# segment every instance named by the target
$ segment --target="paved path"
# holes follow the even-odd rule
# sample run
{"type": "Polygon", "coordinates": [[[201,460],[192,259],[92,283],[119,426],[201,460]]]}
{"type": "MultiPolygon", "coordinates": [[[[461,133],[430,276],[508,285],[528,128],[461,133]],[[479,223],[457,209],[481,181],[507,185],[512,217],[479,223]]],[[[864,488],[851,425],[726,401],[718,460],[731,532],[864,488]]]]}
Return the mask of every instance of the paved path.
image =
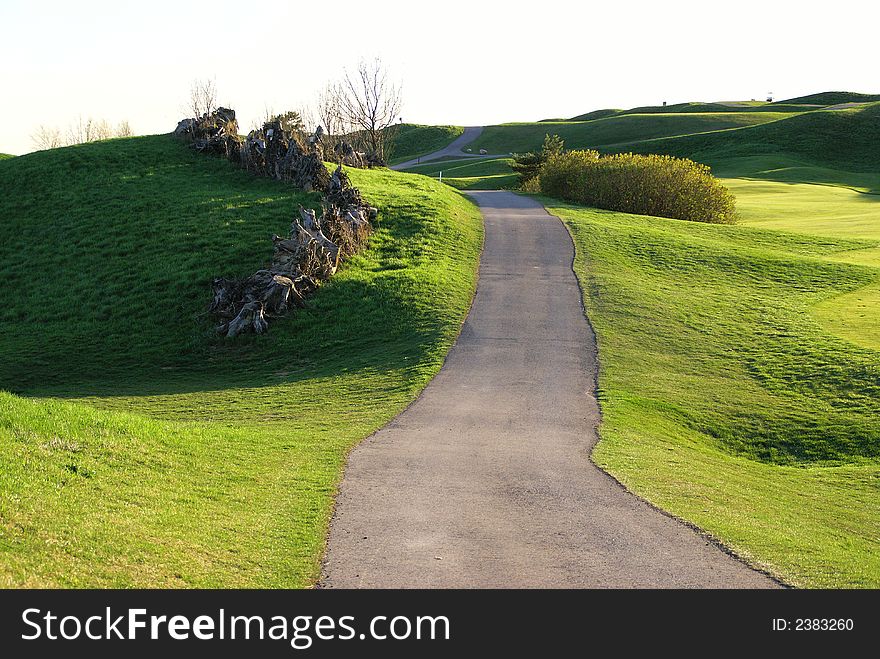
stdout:
{"type": "Polygon", "coordinates": [[[579,288],[571,267],[573,249],[566,228],[533,200],[507,192],[474,192],[484,214],[486,233],[477,295],[466,323],[442,370],[408,411],[352,451],[331,527],[322,587],[773,587],[775,583],[708,543],[703,537],[627,492],[588,460],[600,415],[593,394],[597,367],[595,339],[583,314],[579,288]]]}
{"type": "Polygon", "coordinates": [[[481,125],[477,127],[466,127],[462,135],[457,138],[445,148],[423,156],[391,166],[390,169],[397,170],[403,170],[432,160],[436,160],[444,157],[455,156],[463,158],[470,157],[480,157],[479,154],[469,154],[462,151],[464,147],[477,139],[484,129],[481,125]]]}

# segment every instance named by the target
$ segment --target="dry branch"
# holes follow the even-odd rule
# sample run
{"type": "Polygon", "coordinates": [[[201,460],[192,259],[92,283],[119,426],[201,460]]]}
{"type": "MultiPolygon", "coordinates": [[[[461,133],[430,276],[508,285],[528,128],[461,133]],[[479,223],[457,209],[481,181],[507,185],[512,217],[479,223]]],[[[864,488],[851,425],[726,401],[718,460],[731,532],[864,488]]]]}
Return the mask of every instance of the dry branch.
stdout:
{"type": "Polygon", "coordinates": [[[270,265],[243,280],[217,278],[212,281],[213,298],[209,311],[221,321],[217,331],[229,338],[247,332],[264,333],[270,319],[284,314],[294,307],[303,307],[306,298],[321,282],[335,273],[341,261],[362,249],[371,231],[371,221],[377,217],[377,210],[367,205],[340,165],[331,176],[324,164],[321,149],[321,131],[305,139],[297,130],[287,130],[278,119],[269,121],[242,140],[238,134],[234,110],[219,108],[212,113],[179,122],[174,134],[201,152],[223,155],[256,175],[287,181],[304,190],[323,194],[321,213],[300,206],[294,217],[287,237],[272,236],[274,250],[270,265]]]}

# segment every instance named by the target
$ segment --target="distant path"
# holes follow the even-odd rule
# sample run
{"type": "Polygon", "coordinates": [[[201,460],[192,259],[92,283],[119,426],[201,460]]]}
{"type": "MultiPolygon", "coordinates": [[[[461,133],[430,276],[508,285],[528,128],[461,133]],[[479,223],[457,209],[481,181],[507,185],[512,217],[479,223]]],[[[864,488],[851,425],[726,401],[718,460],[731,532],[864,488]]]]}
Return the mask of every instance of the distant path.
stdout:
{"type": "Polygon", "coordinates": [[[486,235],[478,290],[467,321],[442,370],[407,411],[351,452],[330,531],[322,587],[772,587],[777,584],[728,555],[688,527],[663,514],[628,492],[588,460],[600,418],[595,398],[596,342],[582,309],[580,290],[572,269],[573,247],[565,227],[533,200],[507,192],[473,192],[484,213],[486,235]]]}
{"type": "Polygon", "coordinates": [[[465,146],[476,140],[483,131],[484,127],[480,126],[474,127],[466,127],[463,133],[445,148],[432,153],[391,166],[390,169],[397,170],[406,169],[431,160],[435,160],[449,156],[459,156],[463,158],[468,157],[475,154],[468,154],[462,151],[465,146]]]}

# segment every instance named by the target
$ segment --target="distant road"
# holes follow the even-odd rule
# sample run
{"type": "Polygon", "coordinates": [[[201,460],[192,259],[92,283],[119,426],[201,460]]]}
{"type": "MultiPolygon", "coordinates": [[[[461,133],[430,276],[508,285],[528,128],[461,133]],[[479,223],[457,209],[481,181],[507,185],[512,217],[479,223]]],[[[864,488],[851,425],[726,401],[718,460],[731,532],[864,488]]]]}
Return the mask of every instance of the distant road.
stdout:
{"type": "Polygon", "coordinates": [[[332,521],[321,586],[351,588],[473,587],[772,588],[778,584],[731,556],[697,532],[631,494],[589,460],[601,414],[596,401],[597,345],[582,307],[580,287],[572,270],[573,244],[563,224],[532,199],[504,191],[472,192],[485,217],[485,238],[477,293],[465,324],[441,371],[406,411],[351,452],[332,521]]]}
{"type": "Polygon", "coordinates": [[[476,140],[483,131],[484,127],[480,126],[474,127],[466,127],[462,135],[457,138],[445,148],[423,156],[391,166],[390,169],[397,170],[406,169],[428,161],[438,159],[449,156],[459,156],[464,158],[475,154],[469,154],[462,151],[465,146],[476,140]]]}

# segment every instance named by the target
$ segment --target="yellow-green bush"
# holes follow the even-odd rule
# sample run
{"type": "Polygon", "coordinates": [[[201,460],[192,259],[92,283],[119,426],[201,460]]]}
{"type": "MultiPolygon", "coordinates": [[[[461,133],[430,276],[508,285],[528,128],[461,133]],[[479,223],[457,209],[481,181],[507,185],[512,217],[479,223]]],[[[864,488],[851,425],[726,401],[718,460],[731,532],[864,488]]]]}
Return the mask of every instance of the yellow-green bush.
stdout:
{"type": "Polygon", "coordinates": [[[708,167],[690,160],[661,155],[620,154],[601,156],[597,151],[566,151],[552,156],[542,165],[540,173],[540,189],[542,193],[589,206],[630,213],[713,223],[733,223],[735,219],[735,203],[733,195],[712,175],[708,167]]]}

